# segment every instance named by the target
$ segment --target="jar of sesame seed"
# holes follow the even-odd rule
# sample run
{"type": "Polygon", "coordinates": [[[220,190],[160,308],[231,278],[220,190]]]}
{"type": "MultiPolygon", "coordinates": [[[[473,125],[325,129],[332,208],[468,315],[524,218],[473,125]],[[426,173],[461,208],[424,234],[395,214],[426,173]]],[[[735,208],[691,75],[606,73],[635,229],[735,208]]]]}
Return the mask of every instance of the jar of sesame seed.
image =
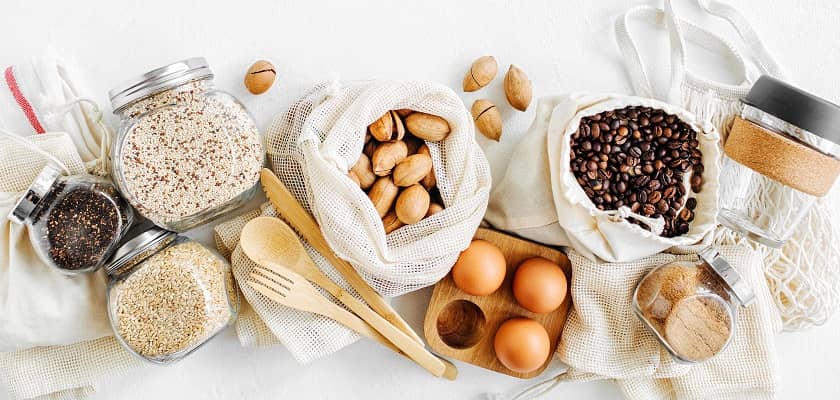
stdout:
{"type": "Polygon", "coordinates": [[[127,350],[145,360],[157,364],[169,364],[182,359],[210,340],[235,321],[239,308],[239,300],[230,265],[221,255],[199,243],[173,232],[154,227],[128,240],[116,252],[110,264],[105,267],[109,277],[107,300],[109,318],[116,337],[127,350]]]}
{"type": "Polygon", "coordinates": [[[102,267],[132,223],[133,215],[131,208],[119,195],[113,184],[106,179],[91,175],[81,175],[63,176],[57,167],[47,164],[12,210],[8,217],[13,222],[27,225],[31,243],[37,254],[44,263],[68,275],[93,272],[102,267]]]}
{"type": "Polygon", "coordinates": [[[123,195],[139,213],[160,227],[177,232],[182,232],[207,222],[242,205],[253,197],[265,156],[262,140],[253,118],[235,97],[214,87],[213,74],[204,58],[190,58],[147,72],[112,90],[110,96],[114,112],[121,120],[119,133],[112,149],[113,174],[115,181],[123,195]]]}

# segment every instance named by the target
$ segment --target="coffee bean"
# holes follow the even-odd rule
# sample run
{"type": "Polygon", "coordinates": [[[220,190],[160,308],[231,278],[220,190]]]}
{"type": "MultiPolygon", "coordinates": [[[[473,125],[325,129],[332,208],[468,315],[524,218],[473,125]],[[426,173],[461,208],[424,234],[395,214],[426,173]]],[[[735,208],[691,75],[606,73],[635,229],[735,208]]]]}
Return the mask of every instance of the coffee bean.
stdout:
{"type": "Polygon", "coordinates": [[[686,202],[686,206],[685,207],[690,210],[694,210],[696,208],[697,202],[696,198],[692,197],[693,198],[689,198],[686,202]]]}
{"type": "MultiPolygon", "coordinates": [[[[587,195],[599,210],[610,210],[627,205],[635,212],[648,216],[665,218],[665,228],[661,236],[670,237],[681,235],[689,231],[689,222],[684,219],[689,217],[689,203],[696,208],[696,199],[686,199],[689,187],[684,184],[684,177],[691,168],[690,188],[698,192],[703,185],[702,175],[704,171],[697,133],[678,117],[650,107],[629,106],[624,108],[603,112],[582,118],[577,130],[571,137],[570,168],[587,195]]],[[[630,218],[631,222],[648,229],[644,224],[630,218]]]]}

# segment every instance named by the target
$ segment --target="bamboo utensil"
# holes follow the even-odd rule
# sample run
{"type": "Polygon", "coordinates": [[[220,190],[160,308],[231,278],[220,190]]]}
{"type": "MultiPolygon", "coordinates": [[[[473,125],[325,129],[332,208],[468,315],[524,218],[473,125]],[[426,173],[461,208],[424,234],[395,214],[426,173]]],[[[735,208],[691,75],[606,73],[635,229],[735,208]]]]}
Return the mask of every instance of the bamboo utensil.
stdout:
{"type": "Polygon", "coordinates": [[[309,282],[302,276],[280,266],[274,264],[271,269],[257,267],[255,272],[251,273],[247,284],[271,300],[288,307],[321,315],[334,320],[366,337],[376,341],[396,352],[401,353],[393,344],[357,316],[340,307],[326,298],[309,282]]]}
{"type": "Polygon", "coordinates": [[[317,222],[300,204],[294,196],[270,169],[263,168],[261,174],[261,183],[266,195],[271,202],[277,212],[279,217],[285,221],[311,246],[330,262],[330,263],[375,311],[418,343],[424,343],[418,335],[374,289],[370,287],[358,273],[352,265],[335,255],[321,232],[317,222]]]}
{"type": "Polygon", "coordinates": [[[457,375],[457,370],[454,365],[435,356],[425,348],[423,344],[413,339],[342,288],[325,275],[314,263],[299,240],[295,231],[279,219],[270,217],[259,217],[250,221],[242,230],[240,244],[243,251],[251,260],[285,277],[290,270],[327,291],[390,341],[406,355],[436,376],[454,379],[457,375]]]}

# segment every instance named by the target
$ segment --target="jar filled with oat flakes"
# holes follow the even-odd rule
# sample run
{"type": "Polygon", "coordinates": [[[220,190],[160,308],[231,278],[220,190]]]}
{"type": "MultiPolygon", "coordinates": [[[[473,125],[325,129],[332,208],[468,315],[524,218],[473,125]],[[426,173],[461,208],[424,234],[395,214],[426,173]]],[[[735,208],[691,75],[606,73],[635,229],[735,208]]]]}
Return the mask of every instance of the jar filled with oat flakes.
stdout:
{"type": "Polygon", "coordinates": [[[235,321],[239,308],[239,298],[229,263],[215,251],[185,237],[155,227],[141,233],[121,246],[106,269],[109,277],[108,294],[108,311],[111,324],[118,341],[131,352],[152,363],[167,364],[180,360],[211,339],[235,321]]]}
{"type": "Polygon", "coordinates": [[[125,197],[139,213],[160,227],[173,231],[182,232],[206,222],[242,205],[253,197],[264,160],[264,148],[255,122],[243,105],[233,96],[214,87],[212,72],[204,58],[191,58],[150,71],[114,89],[109,93],[114,112],[121,120],[118,136],[112,149],[114,179],[125,197]]]}
{"type": "Polygon", "coordinates": [[[705,361],[721,353],[729,344],[735,333],[738,307],[750,305],[754,298],[754,293],[749,285],[716,250],[710,247],[698,252],[699,261],[676,261],[656,267],[644,276],[638,284],[634,293],[632,304],[635,312],[660,342],[677,361],[689,364],[705,361]]]}

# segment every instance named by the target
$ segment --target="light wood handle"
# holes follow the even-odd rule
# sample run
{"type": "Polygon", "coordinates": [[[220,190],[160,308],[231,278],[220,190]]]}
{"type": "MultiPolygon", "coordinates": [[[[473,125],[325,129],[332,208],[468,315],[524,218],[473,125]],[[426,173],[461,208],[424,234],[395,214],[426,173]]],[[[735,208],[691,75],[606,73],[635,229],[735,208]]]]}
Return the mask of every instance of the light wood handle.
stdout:
{"type": "Polygon", "coordinates": [[[389,322],[394,325],[418,343],[423,343],[421,338],[399,314],[363,279],[351,264],[335,255],[322,233],[316,221],[300,204],[294,196],[270,169],[264,168],[261,173],[261,180],[268,196],[279,216],[297,231],[303,238],[307,242],[325,258],[360,295],[371,307],[389,322]]]}

